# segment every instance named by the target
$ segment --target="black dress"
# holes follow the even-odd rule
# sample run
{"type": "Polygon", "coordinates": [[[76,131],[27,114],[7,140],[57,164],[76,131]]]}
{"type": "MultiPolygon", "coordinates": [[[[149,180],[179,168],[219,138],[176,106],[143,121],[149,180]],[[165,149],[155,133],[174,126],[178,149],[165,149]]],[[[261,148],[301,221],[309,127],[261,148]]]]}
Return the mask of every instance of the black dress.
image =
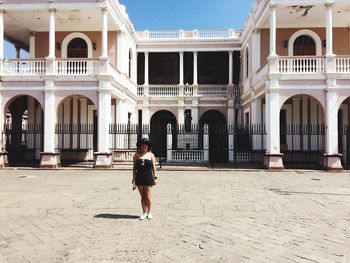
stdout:
{"type": "Polygon", "coordinates": [[[138,159],[135,164],[136,166],[136,173],[135,184],[139,186],[152,186],[155,184],[154,181],[152,171],[153,164],[151,160],[145,159],[138,159]]]}

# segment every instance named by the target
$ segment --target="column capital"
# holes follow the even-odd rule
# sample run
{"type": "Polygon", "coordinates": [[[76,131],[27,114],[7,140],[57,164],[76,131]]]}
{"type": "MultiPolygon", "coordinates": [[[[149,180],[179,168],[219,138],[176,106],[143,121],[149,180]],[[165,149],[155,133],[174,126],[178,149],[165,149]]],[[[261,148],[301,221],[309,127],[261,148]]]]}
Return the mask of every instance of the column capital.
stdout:
{"type": "Polygon", "coordinates": [[[233,54],[234,51],[233,50],[229,50],[228,52],[230,55],[234,55],[233,54]]]}
{"type": "Polygon", "coordinates": [[[101,10],[102,14],[106,14],[107,12],[107,7],[101,7],[101,10]]]}
{"type": "Polygon", "coordinates": [[[198,54],[198,51],[193,51],[193,54],[196,55],[198,54]]]}
{"type": "Polygon", "coordinates": [[[184,51],[179,51],[179,54],[182,55],[184,54],[184,51]]]}
{"type": "Polygon", "coordinates": [[[30,37],[35,37],[36,33],[35,31],[31,31],[29,34],[30,37]]]}
{"type": "Polygon", "coordinates": [[[334,1],[328,1],[324,4],[326,8],[330,8],[333,7],[334,1]]]}
{"type": "Polygon", "coordinates": [[[147,56],[149,55],[149,51],[142,52],[146,55],[144,56],[148,55],[147,56]]]}
{"type": "Polygon", "coordinates": [[[57,9],[55,8],[50,8],[48,9],[49,13],[53,14],[57,12],[57,9]]]}
{"type": "Polygon", "coordinates": [[[277,3],[273,2],[271,2],[270,5],[270,9],[276,9],[277,5],[277,3]]]}

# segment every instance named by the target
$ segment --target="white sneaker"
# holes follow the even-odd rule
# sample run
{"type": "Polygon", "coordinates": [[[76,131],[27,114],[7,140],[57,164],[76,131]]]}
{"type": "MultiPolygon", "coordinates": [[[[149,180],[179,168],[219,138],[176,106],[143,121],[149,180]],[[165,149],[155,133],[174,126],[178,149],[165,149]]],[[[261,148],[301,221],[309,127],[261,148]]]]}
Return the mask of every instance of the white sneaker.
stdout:
{"type": "Polygon", "coordinates": [[[148,213],[145,212],[144,214],[139,217],[139,220],[144,220],[146,217],[147,219],[148,213]]]}
{"type": "Polygon", "coordinates": [[[147,216],[148,219],[152,219],[153,218],[151,213],[150,212],[147,216]]]}

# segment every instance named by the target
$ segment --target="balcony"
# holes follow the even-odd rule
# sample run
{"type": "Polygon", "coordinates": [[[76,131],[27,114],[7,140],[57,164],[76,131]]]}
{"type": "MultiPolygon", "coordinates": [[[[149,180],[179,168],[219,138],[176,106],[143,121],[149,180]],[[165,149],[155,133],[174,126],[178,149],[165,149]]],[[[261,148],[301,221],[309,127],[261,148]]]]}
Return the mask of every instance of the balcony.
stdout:
{"type": "Polygon", "coordinates": [[[214,98],[223,98],[228,96],[228,85],[210,85],[204,84],[196,86],[191,85],[187,86],[171,85],[153,85],[147,86],[139,85],[137,89],[137,96],[140,97],[146,96],[153,97],[165,98],[184,97],[191,97],[214,98]]]}
{"type": "Polygon", "coordinates": [[[109,75],[113,78],[115,82],[119,83],[119,86],[126,87],[130,93],[136,95],[136,85],[126,74],[119,71],[109,62],[105,63],[98,59],[55,59],[53,65],[55,66],[50,68],[50,63],[52,63],[45,59],[5,59],[0,62],[0,76],[5,80],[21,80],[42,79],[46,74],[53,75],[61,80],[73,80],[71,78],[83,80],[97,80],[99,75],[109,75]]]}

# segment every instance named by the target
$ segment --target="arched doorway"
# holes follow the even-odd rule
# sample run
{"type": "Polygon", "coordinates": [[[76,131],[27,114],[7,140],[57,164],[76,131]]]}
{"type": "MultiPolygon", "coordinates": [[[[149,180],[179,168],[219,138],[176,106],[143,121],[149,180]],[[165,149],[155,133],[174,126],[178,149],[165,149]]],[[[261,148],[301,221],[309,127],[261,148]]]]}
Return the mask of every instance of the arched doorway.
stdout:
{"type": "MultiPolygon", "coordinates": [[[[227,122],[224,114],[219,111],[215,110],[209,110],[202,115],[200,119],[200,123],[201,131],[203,131],[204,124],[208,124],[209,128],[209,161],[215,163],[226,163],[228,160],[228,141],[227,122]]],[[[204,136],[200,136],[201,139],[204,136]]]]}
{"type": "Polygon", "coordinates": [[[9,165],[18,166],[35,166],[39,164],[40,160],[40,152],[42,151],[43,139],[43,110],[39,102],[31,96],[24,95],[13,98],[5,107],[4,113],[5,115],[5,127],[3,133],[3,137],[4,147],[8,154],[8,159],[9,165]]]}
{"type": "Polygon", "coordinates": [[[313,38],[307,35],[301,35],[295,39],[293,46],[293,52],[294,56],[315,56],[316,54],[316,44],[313,38]]]}
{"type": "Polygon", "coordinates": [[[338,113],[338,152],[343,155],[342,156],[342,165],[344,169],[350,169],[350,97],[343,101],[343,102],[340,107],[338,113]]]}
{"type": "Polygon", "coordinates": [[[57,150],[60,154],[61,165],[93,165],[94,159],[94,154],[97,150],[97,136],[98,126],[97,108],[91,100],[81,94],[67,97],[60,102],[57,109],[57,122],[56,126],[57,146],[57,150]]]}
{"type": "Polygon", "coordinates": [[[318,100],[311,96],[302,94],[300,95],[296,95],[286,100],[280,111],[280,150],[283,155],[283,163],[286,168],[323,168],[320,166],[322,156],[325,150],[325,127],[324,122],[325,116],[323,107],[318,100]]]}
{"type": "MultiPolygon", "coordinates": [[[[156,157],[165,157],[167,152],[167,124],[171,124],[173,130],[174,131],[177,127],[177,122],[176,118],[172,112],[166,110],[162,110],[153,114],[150,123],[150,128],[151,132],[150,139],[152,143],[152,151],[156,157]]],[[[176,147],[176,134],[173,132],[173,144],[173,148],[176,147]]]]}
{"type": "Polygon", "coordinates": [[[87,58],[88,56],[88,47],[87,42],[83,39],[78,37],[73,39],[69,42],[69,43],[67,47],[67,58],[87,58]]]}

